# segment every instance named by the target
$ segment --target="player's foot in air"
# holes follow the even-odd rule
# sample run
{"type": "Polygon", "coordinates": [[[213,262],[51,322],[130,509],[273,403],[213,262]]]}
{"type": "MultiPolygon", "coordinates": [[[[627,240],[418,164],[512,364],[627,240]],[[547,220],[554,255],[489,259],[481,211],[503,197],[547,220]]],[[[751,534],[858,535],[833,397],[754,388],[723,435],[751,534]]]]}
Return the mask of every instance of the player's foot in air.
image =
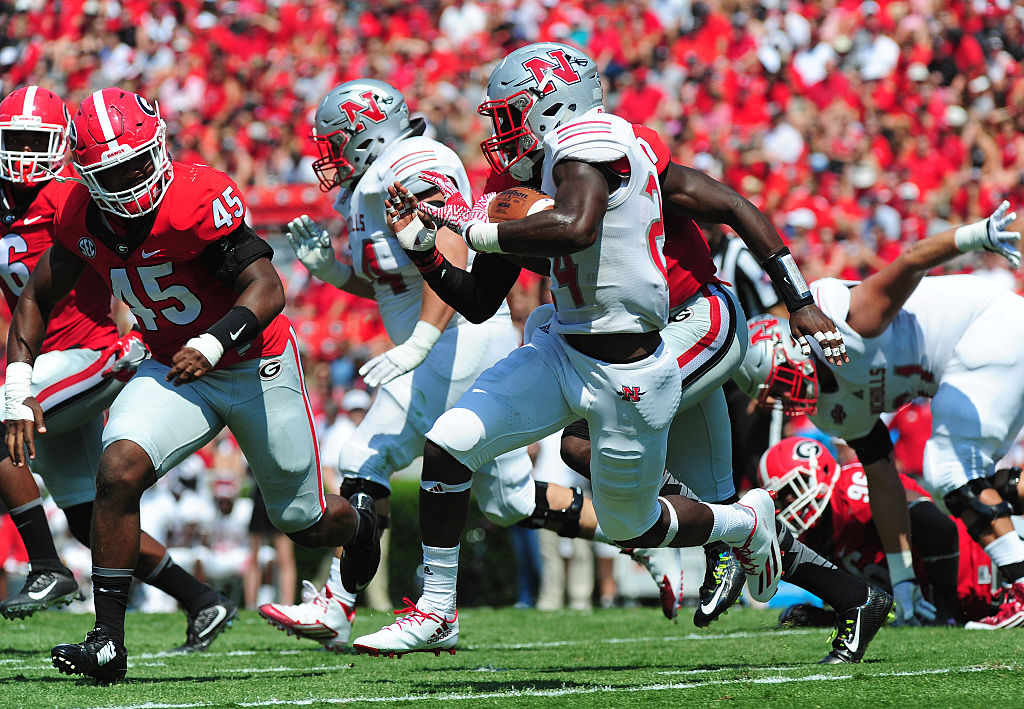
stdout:
{"type": "Polygon", "coordinates": [[[127,652],[123,645],[107,630],[100,628],[95,628],[87,633],[84,642],[77,644],[62,644],[54,647],[51,651],[51,660],[53,665],[60,673],[69,675],[76,674],[93,678],[97,684],[113,684],[124,679],[127,669],[127,652]]]}
{"type": "Polygon", "coordinates": [[[348,647],[356,610],[342,603],[331,591],[327,584],[319,591],[309,580],[303,580],[303,602],[295,605],[287,605],[272,603],[261,605],[257,612],[272,625],[289,634],[317,641],[330,651],[342,652],[348,647]]]}
{"type": "Polygon", "coordinates": [[[968,629],[995,630],[1018,627],[1024,624],[1024,583],[1016,582],[1008,589],[998,610],[992,615],[976,621],[968,621],[964,627],[968,629]]]}
{"type": "Polygon", "coordinates": [[[236,605],[223,594],[218,593],[215,601],[193,614],[189,614],[187,622],[187,635],[186,642],[174,650],[178,652],[199,652],[207,650],[217,636],[231,626],[238,613],[236,605]]]}
{"type": "Polygon", "coordinates": [[[742,567],[729,547],[723,542],[716,542],[705,546],[706,568],[704,581],[699,590],[699,604],[694,613],[693,623],[698,627],[705,627],[722,615],[737,601],[742,593],[745,577],[742,567]]]}
{"type": "Polygon", "coordinates": [[[372,497],[364,492],[357,492],[348,500],[359,516],[359,525],[355,539],[344,547],[341,559],[340,572],[342,584],[347,591],[354,593],[361,591],[368,585],[375,575],[380,562],[381,555],[378,525],[378,517],[372,497]]]}
{"type": "Polygon", "coordinates": [[[878,631],[887,621],[895,601],[890,594],[874,586],[868,585],[868,598],[864,604],[836,614],[836,627],[831,639],[832,649],[818,664],[857,663],[863,658],[868,645],[878,631]]]}
{"type": "Polygon", "coordinates": [[[407,608],[394,611],[400,618],[395,622],[374,633],[356,638],[352,645],[358,654],[366,653],[375,656],[400,657],[405,654],[415,652],[432,652],[438,656],[443,650],[455,655],[459,631],[457,610],[449,618],[438,613],[421,610],[409,598],[403,598],[407,608]]]}
{"type": "Polygon", "coordinates": [[[659,590],[662,611],[667,619],[676,622],[679,608],[682,604],[683,598],[683,576],[679,549],[671,548],[656,548],[652,549],[637,549],[625,550],[634,561],[644,566],[653,578],[659,590]]]}
{"type": "Polygon", "coordinates": [[[776,592],[781,575],[781,552],[775,526],[775,505],[768,491],[761,488],[755,488],[750,490],[741,497],[737,504],[748,508],[755,514],[754,526],[748,537],[741,545],[734,547],[734,552],[747,578],[750,594],[757,601],[766,602],[772,598],[776,592]]]}
{"type": "Polygon", "coordinates": [[[57,607],[69,604],[75,600],[82,600],[83,597],[73,576],[69,570],[63,567],[59,569],[47,569],[31,570],[20,592],[0,603],[0,615],[8,619],[25,618],[37,612],[52,607],[57,607]]]}

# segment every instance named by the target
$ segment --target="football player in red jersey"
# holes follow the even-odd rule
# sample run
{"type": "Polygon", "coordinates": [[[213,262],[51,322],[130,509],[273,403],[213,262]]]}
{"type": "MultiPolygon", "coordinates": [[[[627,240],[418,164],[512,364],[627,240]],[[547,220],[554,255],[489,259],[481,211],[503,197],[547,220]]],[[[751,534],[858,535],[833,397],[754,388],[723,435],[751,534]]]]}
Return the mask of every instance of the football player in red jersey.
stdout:
{"type": "MultiPolygon", "coordinates": [[[[45,416],[47,432],[37,440],[33,471],[41,476],[58,506],[64,511],[71,534],[88,547],[104,413],[148,351],[134,331],[120,338],[110,315],[110,291],[96,272],[86,271],[73,291],[53,308],[31,381],[31,391],[45,416]]],[[[0,288],[12,311],[40,257],[51,246],[55,215],[73,184],[52,178],[72,176],[66,165],[70,117],[61,98],[38,85],[16,89],[0,103],[0,196],[4,205],[0,221],[0,288]]],[[[0,452],[0,495],[15,521],[29,555],[31,571],[20,593],[0,603],[0,614],[11,619],[25,617],[41,609],[70,602],[80,594],[74,578],[57,556],[35,481],[27,467],[14,465],[5,446],[0,452]]],[[[237,613],[232,603],[176,565],[160,543],[143,533],[134,575],[175,597],[189,616],[186,642],[181,650],[204,650],[237,613]]]]}
{"type": "MultiPolygon", "coordinates": [[[[867,478],[863,467],[850,451],[850,461],[840,466],[822,443],[805,437],[789,437],[769,448],[760,459],[759,476],[764,487],[777,492],[776,502],[778,519],[803,542],[849,572],[874,584],[891,589],[886,556],[872,519],[867,478]]],[[[944,514],[914,479],[900,474],[909,507],[915,567],[935,609],[936,618],[929,623],[939,625],[971,623],[992,614],[998,605],[993,590],[997,578],[991,559],[971,537],[962,521],[944,514]]],[[[1002,469],[995,474],[994,487],[1004,486],[1011,478],[1019,501],[1020,469],[1002,469]]]]}
{"type": "Polygon", "coordinates": [[[375,514],[369,496],[354,495],[351,502],[323,492],[312,420],[293,334],[281,311],[284,304],[283,286],[270,261],[273,251],[244,224],[245,206],[235,184],[226,175],[206,166],[171,162],[165,147],[165,127],[156,107],[134,93],[110,87],[89,95],[73,118],[70,133],[72,159],[83,183],[73,187],[56,214],[53,245],[40,259],[15,309],[8,346],[7,445],[15,464],[35,455],[34,434],[44,429],[43,413],[28,386],[53,305],[89,270],[94,271],[131,310],[152,353],[114,402],[104,431],[91,533],[96,624],[83,643],[59,645],[52,650],[53,663],[62,673],[87,675],[104,684],[121,680],[127,671],[124,620],[131,575],[139,553],[139,498],[146,487],[228,426],[246,455],[275,525],[302,546],[346,546],[342,573],[352,575],[357,585],[371,578],[379,561],[375,514]]]}

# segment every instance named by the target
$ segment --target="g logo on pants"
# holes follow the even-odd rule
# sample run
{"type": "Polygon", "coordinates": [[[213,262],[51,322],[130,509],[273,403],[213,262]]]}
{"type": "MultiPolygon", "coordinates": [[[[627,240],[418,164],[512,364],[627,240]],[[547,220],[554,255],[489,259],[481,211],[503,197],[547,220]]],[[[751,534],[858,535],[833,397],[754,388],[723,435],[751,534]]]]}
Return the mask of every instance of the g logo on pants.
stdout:
{"type": "Polygon", "coordinates": [[[279,359],[274,359],[262,364],[259,369],[259,376],[261,380],[268,381],[275,379],[282,372],[282,365],[279,359]]]}

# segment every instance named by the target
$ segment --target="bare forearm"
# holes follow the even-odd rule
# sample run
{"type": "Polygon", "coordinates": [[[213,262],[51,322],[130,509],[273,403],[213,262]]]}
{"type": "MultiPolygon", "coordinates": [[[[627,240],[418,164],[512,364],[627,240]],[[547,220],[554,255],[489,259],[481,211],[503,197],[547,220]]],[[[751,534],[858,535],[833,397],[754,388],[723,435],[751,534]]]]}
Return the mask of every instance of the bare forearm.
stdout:
{"type": "Polygon", "coordinates": [[[22,296],[19,300],[12,319],[7,344],[7,362],[24,362],[33,363],[44,341],[50,314],[50,309],[43,309],[35,298],[22,296]]]}
{"type": "Polygon", "coordinates": [[[869,502],[874,523],[880,537],[884,551],[888,553],[897,553],[910,550],[910,521],[905,492],[891,455],[886,458],[864,466],[869,485],[869,502]]]}

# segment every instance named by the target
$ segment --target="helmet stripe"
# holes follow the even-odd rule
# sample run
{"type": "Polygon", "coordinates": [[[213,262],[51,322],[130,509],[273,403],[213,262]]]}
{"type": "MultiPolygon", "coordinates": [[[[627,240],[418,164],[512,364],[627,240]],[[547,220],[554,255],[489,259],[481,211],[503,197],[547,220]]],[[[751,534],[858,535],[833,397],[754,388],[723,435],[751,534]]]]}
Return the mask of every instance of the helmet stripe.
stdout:
{"type": "Polygon", "coordinates": [[[29,86],[25,95],[25,99],[22,116],[28,117],[33,115],[33,107],[38,86],[34,85],[29,86]]]}
{"type": "Polygon", "coordinates": [[[94,105],[105,141],[109,144],[108,149],[114,149],[119,147],[117,143],[113,128],[109,118],[107,107],[103,99],[103,92],[100,90],[93,93],[94,105]]]}

